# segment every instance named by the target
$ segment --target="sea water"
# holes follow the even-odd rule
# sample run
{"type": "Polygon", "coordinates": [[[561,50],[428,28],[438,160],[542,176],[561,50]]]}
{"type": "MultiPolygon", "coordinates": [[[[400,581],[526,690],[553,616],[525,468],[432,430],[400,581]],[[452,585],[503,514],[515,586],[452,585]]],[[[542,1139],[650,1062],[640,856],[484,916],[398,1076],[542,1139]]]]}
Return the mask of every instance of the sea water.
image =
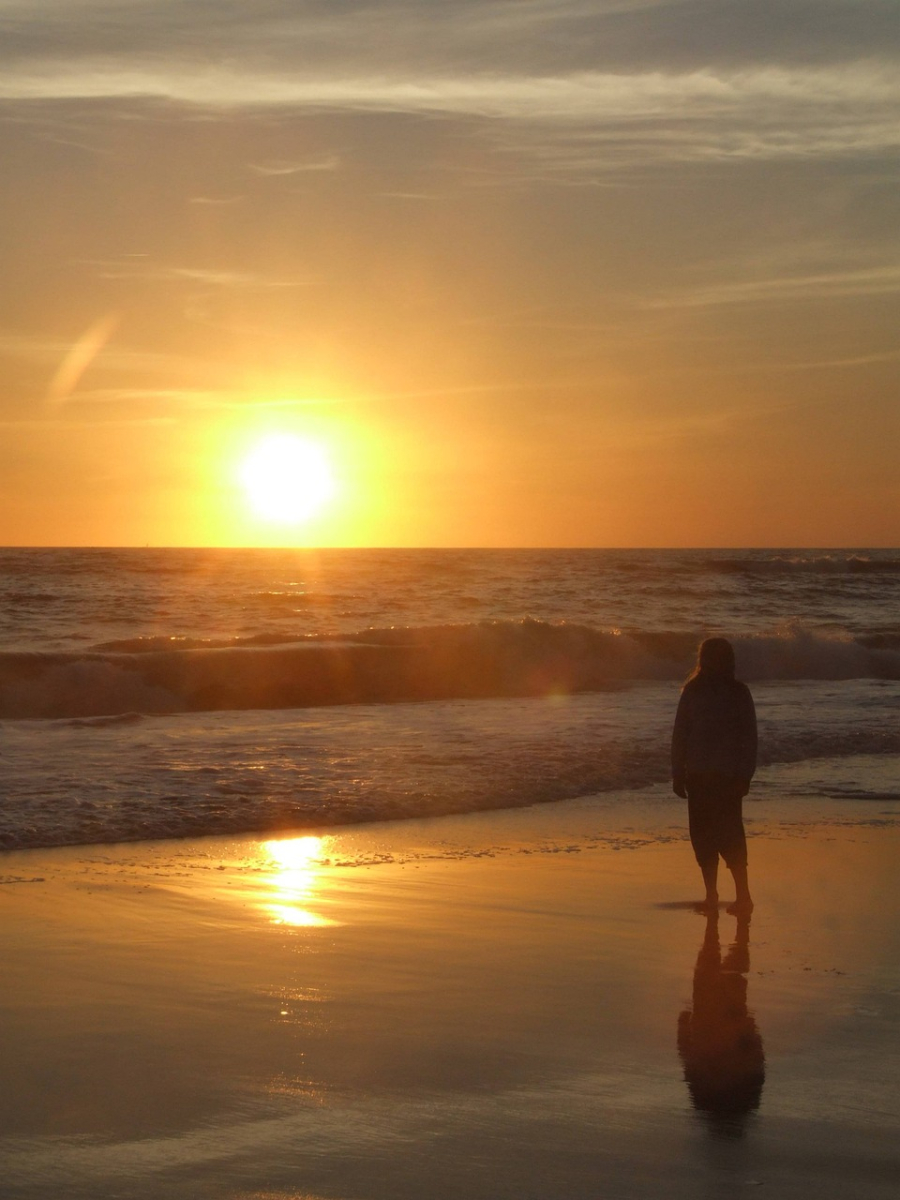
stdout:
{"type": "Polygon", "coordinates": [[[858,812],[894,815],[900,795],[895,774],[900,737],[900,553],[886,550],[828,551],[199,550],[8,549],[0,551],[0,844],[9,848],[310,828],[622,794],[623,788],[663,794],[668,772],[668,739],[678,691],[704,635],[725,634],[736,644],[739,675],[752,686],[759,714],[761,771],[753,794],[774,787],[801,812],[812,796],[831,795],[858,812]]]}

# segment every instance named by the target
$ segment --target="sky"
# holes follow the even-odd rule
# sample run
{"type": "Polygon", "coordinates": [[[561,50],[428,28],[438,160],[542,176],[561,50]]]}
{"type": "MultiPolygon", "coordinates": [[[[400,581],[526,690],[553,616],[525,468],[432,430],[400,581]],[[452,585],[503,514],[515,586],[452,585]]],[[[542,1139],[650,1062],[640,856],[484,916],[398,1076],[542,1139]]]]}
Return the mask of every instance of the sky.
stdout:
{"type": "Polygon", "coordinates": [[[900,158],[900,4],[885,0],[0,0],[0,545],[893,546],[900,544],[900,158]],[[261,439],[299,437],[327,458],[334,494],[301,520],[262,514],[245,488],[246,462],[261,439]]]}

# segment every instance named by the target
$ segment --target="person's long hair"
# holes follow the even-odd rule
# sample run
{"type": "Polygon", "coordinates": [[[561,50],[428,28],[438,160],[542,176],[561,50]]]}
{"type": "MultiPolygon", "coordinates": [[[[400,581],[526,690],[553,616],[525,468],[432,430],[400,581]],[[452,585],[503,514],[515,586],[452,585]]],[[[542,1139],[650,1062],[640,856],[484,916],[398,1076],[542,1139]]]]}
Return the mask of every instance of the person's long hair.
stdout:
{"type": "Polygon", "coordinates": [[[735,655],[733,647],[727,639],[719,637],[712,637],[704,640],[699,646],[696,664],[686,681],[687,684],[694,681],[709,682],[735,682],[735,655]]]}

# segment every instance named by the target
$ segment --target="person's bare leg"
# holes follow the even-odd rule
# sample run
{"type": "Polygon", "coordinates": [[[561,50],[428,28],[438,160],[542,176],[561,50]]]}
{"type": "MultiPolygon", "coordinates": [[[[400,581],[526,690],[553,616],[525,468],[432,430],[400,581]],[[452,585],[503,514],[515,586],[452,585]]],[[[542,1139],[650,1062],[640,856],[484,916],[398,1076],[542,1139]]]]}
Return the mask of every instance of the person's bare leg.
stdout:
{"type": "Polygon", "coordinates": [[[705,899],[700,906],[702,912],[718,911],[718,894],[717,890],[718,858],[712,863],[701,867],[706,893],[705,899]]]}
{"type": "Polygon", "coordinates": [[[730,912],[749,914],[753,909],[753,902],[749,890],[747,865],[735,865],[730,868],[735,884],[736,897],[735,904],[729,907],[730,912]]]}

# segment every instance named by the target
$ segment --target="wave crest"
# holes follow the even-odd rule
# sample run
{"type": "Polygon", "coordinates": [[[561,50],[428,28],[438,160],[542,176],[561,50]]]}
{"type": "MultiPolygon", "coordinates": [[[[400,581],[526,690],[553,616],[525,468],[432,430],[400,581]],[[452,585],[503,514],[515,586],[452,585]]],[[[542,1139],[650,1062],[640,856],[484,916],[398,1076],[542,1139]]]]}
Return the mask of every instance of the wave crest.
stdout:
{"type": "MultiPolygon", "coordinates": [[[[551,696],[606,689],[641,680],[680,680],[689,672],[700,635],[633,630],[597,630],[589,626],[529,620],[366,630],[340,640],[317,637],[268,645],[272,637],[240,639],[228,644],[163,642],[125,642],[84,654],[0,654],[0,718],[76,718],[197,711],[300,708],[312,706],[523,696],[551,696]]],[[[797,627],[770,634],[734,638],[740,676],[746,680],[900,678],[900,650],[890,645],[816,633],[797,627]]]]}
{"type": "Polygon", "coordinates": [[[699,565],[701,571],[718,574],[778,575],[815,574],[900,574],[900,558],[871,557],[863,554],[825,554],[817,556],[784,554],[765,557],[730,557],[703,560],[699,565]]]}

